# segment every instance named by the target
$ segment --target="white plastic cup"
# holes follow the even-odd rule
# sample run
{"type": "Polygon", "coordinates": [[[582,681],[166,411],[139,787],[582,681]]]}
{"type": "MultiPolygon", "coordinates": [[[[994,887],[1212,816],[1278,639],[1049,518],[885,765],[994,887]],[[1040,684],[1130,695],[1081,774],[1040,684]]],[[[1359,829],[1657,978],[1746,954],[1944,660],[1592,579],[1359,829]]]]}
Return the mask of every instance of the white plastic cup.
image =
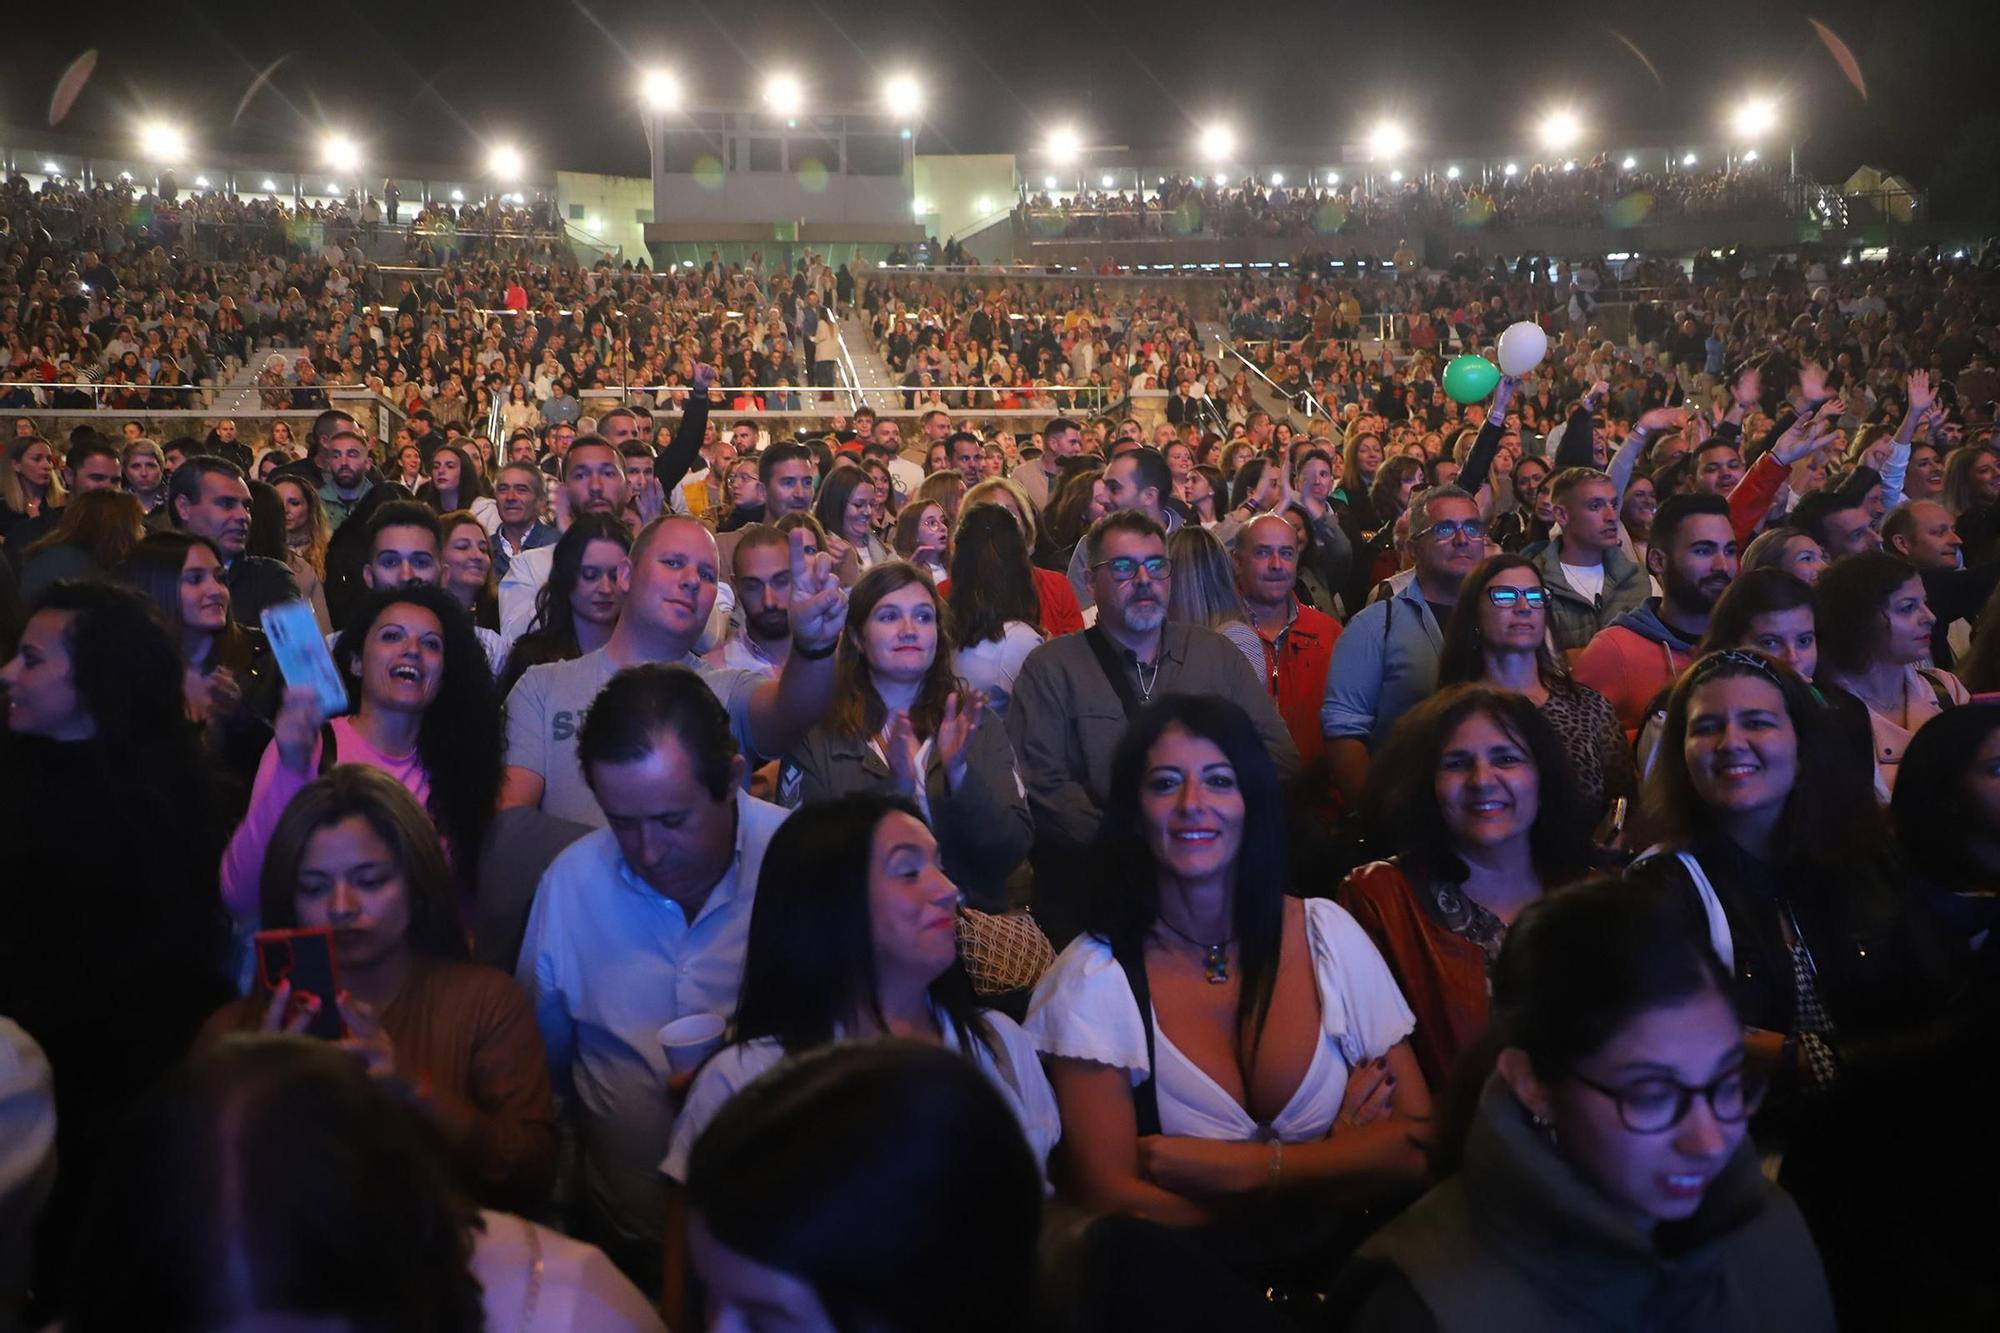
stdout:
{"type": "Polygon", "coordinates": [[[726,1029],[725,1021],[720,1015],[700,1013],[685,1016],[663,1025],[658,1031],[657,1037],[672,1072],[677,1075],[693,1071],[722,1044],[726,1029]]]}

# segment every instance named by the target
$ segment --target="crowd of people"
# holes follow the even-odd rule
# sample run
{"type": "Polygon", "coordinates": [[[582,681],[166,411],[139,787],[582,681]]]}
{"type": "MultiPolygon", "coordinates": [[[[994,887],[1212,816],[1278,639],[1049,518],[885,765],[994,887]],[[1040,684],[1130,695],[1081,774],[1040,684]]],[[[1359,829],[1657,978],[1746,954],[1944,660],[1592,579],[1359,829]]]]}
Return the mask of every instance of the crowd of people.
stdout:
{"type": "Polygon", "coordinates": [[[1171,297],[861,282],[821,264],[632,273],[460,268],[377,307],[363,271],[267,258],[240,272],[134,251],[75,253],[17,227],[4,277],[8,350],[55,346],[99,366],[119,339],[304,346],[368,379],[420,367],[507,395],[501,436],[432,399],[386,447],[335,407],[293,436],[237,421],[162,441],[110,414],[51,439],[20,414],[0,462],[0,904],[0,1327],[146,1328],[810,1328],[1978,1328],[1999,1312],[1979,1136],[1996,1105],[1993,925],[2000,878],[2000,467],[1995,267],[1918,255],[1851,269],[1662,283],[1639,339],[1618,342],[1552,318],[1571,275],[1512,265],[1229,290],[1222,315],[1296,322],[1331,415],[1280,420],[1235,398],[1171,297]],[[1161,421],[1080,410],[1027,433],[976,429],[983,411],[856,412],[793,434],[710,413],[801,379],[771,369],[851,307],[910,363],[1011,384],[1113,366],[1175,388],[1161,421]],[[1547,314],[1549,357],[1469,407],[1441,395],[1443,358],[1547,314]],[[1337,333],[1370,305],[1430,313],[1433,333],[1364,359],[1337,333]],[[631,355],[671,393],[577,409],[631,355]],[[219,320],[283,287],[274,316],[219,320]]]}
{"type": "Polygon", "coordinates": [[[1532,225],[1636,226],[1648,221],[1688,216],[1750,219],[1787,216],[1802,204],[1782,169],[1754,162],[1699,165],[1666,172],[1643,170],[1601,154],[1580,162],[1533,163],[1514,174],[1459,175],[1387,172],[1342,182],[1337,175],[1319,184],[1170,176],[1143,190],[1097,189],[1056,197],[1045,191],[1024,194],[1015,216],[1030,236],[1126,241],[1160,237],[1305,238],[1388,228],[1449,228],[1501,231],[1532,225]]]}

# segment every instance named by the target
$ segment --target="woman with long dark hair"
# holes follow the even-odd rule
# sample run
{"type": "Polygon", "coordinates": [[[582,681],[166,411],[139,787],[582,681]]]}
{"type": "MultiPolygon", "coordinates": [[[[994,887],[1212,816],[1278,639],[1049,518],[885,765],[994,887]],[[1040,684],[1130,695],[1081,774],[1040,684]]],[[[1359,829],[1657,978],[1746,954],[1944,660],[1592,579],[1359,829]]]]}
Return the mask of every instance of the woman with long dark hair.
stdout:
{"type": "Polygon", "coordinates": [[[1232,700],[1183,694],[1155,702],[1132,719],[1118,747],[1096,850],[1096,883],[1085,932],[1072,941],[1037,987],[1025,1027],[1046,1057],[1063,1120],[1068,1185],[1083,1206],[1170,1227],[1201,1227],[1228,1217],[1236,1273],[1248,1290],[1302,1275],[1315,1281],[1352,1236],[1328,1237],[1327,1223],[1422,1179],[1427,1167],[1411,1129],[1429,1114],[1430,1100],[1408,1041],[1414,1022],[1379,953],[1347,912],[1330,901],[1290,898],[1285,808],[1274,765],[1246,711],[1232,700]]]}
{"type": "Polygon", "coordinates": [[[1485,1082],[1453,1176],[1364,1245],[1345,1278],[1336,1320],[1356,1333],[1465,1333],[1489,1329],[1580,1330],[1638,1326],[1683,1330],[1832,1330],[1826,1275],[1796,1206],[1763,1177],[1747,1124],[1762,1099],[1763,1074],[1744,1053],[1725,973],[1665,895],[1606,880],[1550,895],[1525,909],[1493,966],[1492,1005],[1497,1068],[1485,1082]]]}
{"type": "Polygon", "coordinates": [[[123,561],[144,532],[144,515],[136,498],[118,490],[99,490],[74,497],[61,509],[52,529],[17,556],[22,598],[30,600],[59,579],[106,576],[123,561]]]}
{"type": "Polygon", "coordinates": [[[483,1202],[529,1212],[542,1206],[555,1176],[557,1132],[542,1041],[526,996],[507,973],[472,965],[445,857],[431,819],[394,777],[365,764],[343,764],[300,789],[274,829],[259,881],[261,917],[265,929],[331,929],[342,995],[296,996],[287,982],[225,1006],[207,1024],[211,1039],[232,1031],[297,1030],[319,1009],[335,1007],[348,1034],[339,1044],[364,1061],[373,1075],[422,1086],[421,1103],[439,1127],[461,1171],[465,1189],[483,1202]]]}
{"type": "Polygon", "coordinates": [[[948,594],[955,644],[950,666],[966,687],[982,693],[996,716],[1004,716],[1014,682],[1027,655],[1045,640],[1039,628],[1040,604],[1021,525],[997,504],[979,504],[964,509],[953,545],[952,576],[948,594]]]}
{"type": "Polygon", "coordinates": [[[1890,807],[1891,820],[1910,879],[1949,935],[1966,950],[1994,958],[2000,943],[1991,933],[2000,922],[2000,702],[1976,701],[1946,711],[1921,727],[1904,753],[1903,772],[1890,807]]]}
{"type": "Polygon", "coordinates": [[[477,498],[491,498],[476,464],[459,445],[445,444],[438,447],[433,454],[429,469],[430,479],[416,493],[416,499],[442,514],[462,509],[472,509],[477,498]]]}
{"type": "Polygon", "coordinates": [[[497,580],[489,535],[485,526],[470,509],[459,509],[443,514],[440,519],[442,534],[440,584],[472,617],[475,625],[497,632],[499,628],[497,580]]]}
{"type": "Polygon", "coordinates": [[[823,720],[785,760],[779,775],[780,803],[809,803],[862,790],[896,794],[921,808],[936,830],[946,872],[981,909],[1005,911],[1007,879],[1026,857],[1033,838],[1032,820],[1016,774],[1012,747],[1000,718],[987,712],[981,695],[962,687],[952,671],[951,635],[930,578],[908,562],[893,561],[870,569],[850,592],[845,630],[836,649],[834,695],[823,720]]]}
{"type": "Polygon", "coordinates": [[[535,618],[513,646],[498,685],[503,699],[529,667],[549,662],[572,660],[605,645],[615,628],[625,597],[618,574],[629,558],[632,534],[619,516],[588,513],[575,518],[554,549],[549,577],[537,594],[535,618]]]}
{"type": "Polygon", "coordinates": [[[258,884],[266,849],[286,805],[317,773],[337,763],[366,763],[396,777],[432,816],[445,844],[462,897],[468,905],[480,848],[497,802],[501,773],[500,711],[485,653],[464,610],[447,593],[432,586],[408,586],[373,591],[359,601],[340,632],[334,660],[349,682],[350,712],[327,721],[311,689],[287,688],[254,783],[249,811],[230,841],[222,872],[224,902],[241,920],[255,918],[258,884]]]}
{"type": "Polygon", "coordinates": [[[875,532],[878,498],[874,483],[865,471],[854,465],[841,465],[829,471],[815,498],[813,513],[829,537],[828,550],[837,563],[853,571],[849,583],[864,570],[894,557],[875,532]]]}
{"type": "Polygon", "coordinates": [[[1589,816],[1555,729],[1523,693],[1483,684],[1446,688],[1405,715],[1372,768],[1362,822],[1392,855],[1357,869],[1342,884],[1338,898],[1379,948],[1418,1021],[1410,1043],[1430,1087],[1442,1096],[1464,1054],[1486,1029],[1488,974],[1513,922],[1527,905],[1589,870],[1589,816]]]}
{"type": "Polygon", "coordinates": [[[1540,570],[1532,560],[1517,554],[1500,554],[1483,561],[1467,575],[1445,628],[1439,668],[1439,686],[1476,682],[1522,695],[1538,710],[1560,738],[1579,797],[1573,813],[1594,825],[1612,800],[1636,796],[1637,774],[1632,753],[1608,699],[1573,678],[1564,656],[1553,647],[1548,630],[1548,594],[1540,570]]]}

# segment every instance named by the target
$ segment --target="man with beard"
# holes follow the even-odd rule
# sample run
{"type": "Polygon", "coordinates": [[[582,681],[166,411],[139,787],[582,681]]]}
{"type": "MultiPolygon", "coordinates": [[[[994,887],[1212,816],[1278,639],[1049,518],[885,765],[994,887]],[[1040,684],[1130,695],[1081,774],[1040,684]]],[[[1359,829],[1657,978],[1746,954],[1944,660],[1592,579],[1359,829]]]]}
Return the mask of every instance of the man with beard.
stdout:
{"type": "Polygon", "coordinates": [[[1629,740],[1635,735],[1653,698],[1693,661],[1695,645],[1707,630],[1712,607],[1739,570],[1739,555],[1726,498],[1703,492],[1670,496],[1661,503],[1653,524],[1647,564],[1664,591],[1595,635],[1575,662],[1575,678],[1611,701],[1629,740]]]}
{"type": "MultiPolygon", "coordinates": [[[[664,497],[658,486],[650,486],[635,497],[627,480],[626,461],[619,450],[601,437],[590,435],[578,438],[565,455],[561,497],[566,504],[569,518],[596,513],[623,517],[629,526],[644,526],[659,518],[664,510],[664,497]]],[[[551,573],[555,549],[553,544],[513,553],[498,586],[501,634],[510,641],[525,632],[535,616],[537,596],[551,573]]]]}
{"type": "Polygon", "coordinates": [[[709,667],[747,670],[774,679],[783,668],[791,648],[789,539],[775,528],[764,524],[753,524],[741,529],[735,548],[731,582],[741,614],[738,622],[724,642],[703,656],[709,667]]]}
{"type": "Polygon", "coordinates": [[[1109,513],[1091,528],[1088,540],[1098,617],[1094,629],[1054,637],[1029,653],[1018,676],[1005,718],[1037,829],[1035,903],[1038,921],[1059,946],[1080,929],[1083,881],[1111,782],[1112,759],[1127,717],[1168,694],[1214,694],[1245,707],[1285,781],[1299,772],[1299,753],[1262,684],[1236,645],[1209,628],[1165,620],[1170,580],[1164,527],[1138,508],[1109,513]]]}
{"type": "Polygon", "coordinates": [[[1574,657],[1598,632],[1645,602],[1649,588],[1646,572],[1620,548],[1620,497],[1618,487],[1605,473],[1592,468],[1566,468],[1547,483],[1561,535],[1549,543],[1535,559],[1549,597],[1548,626],[1557,649],[1574,657]]]}

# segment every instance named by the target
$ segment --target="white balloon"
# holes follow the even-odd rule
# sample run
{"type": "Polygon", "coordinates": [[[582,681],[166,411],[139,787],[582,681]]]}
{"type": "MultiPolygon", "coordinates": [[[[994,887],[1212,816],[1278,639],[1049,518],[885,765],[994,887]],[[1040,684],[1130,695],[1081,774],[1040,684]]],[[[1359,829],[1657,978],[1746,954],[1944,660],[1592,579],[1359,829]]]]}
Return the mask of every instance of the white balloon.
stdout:
{"type": "Polygon", "coordinates": [[[1542,362],[1546,354],[1548,344],[1546,332],[1533,321],[1521,321],[1511,325],[1500,334],[1496,348],[1498,364],[1504,374],[1518,378],[1526,374],[1542,362]]]}

